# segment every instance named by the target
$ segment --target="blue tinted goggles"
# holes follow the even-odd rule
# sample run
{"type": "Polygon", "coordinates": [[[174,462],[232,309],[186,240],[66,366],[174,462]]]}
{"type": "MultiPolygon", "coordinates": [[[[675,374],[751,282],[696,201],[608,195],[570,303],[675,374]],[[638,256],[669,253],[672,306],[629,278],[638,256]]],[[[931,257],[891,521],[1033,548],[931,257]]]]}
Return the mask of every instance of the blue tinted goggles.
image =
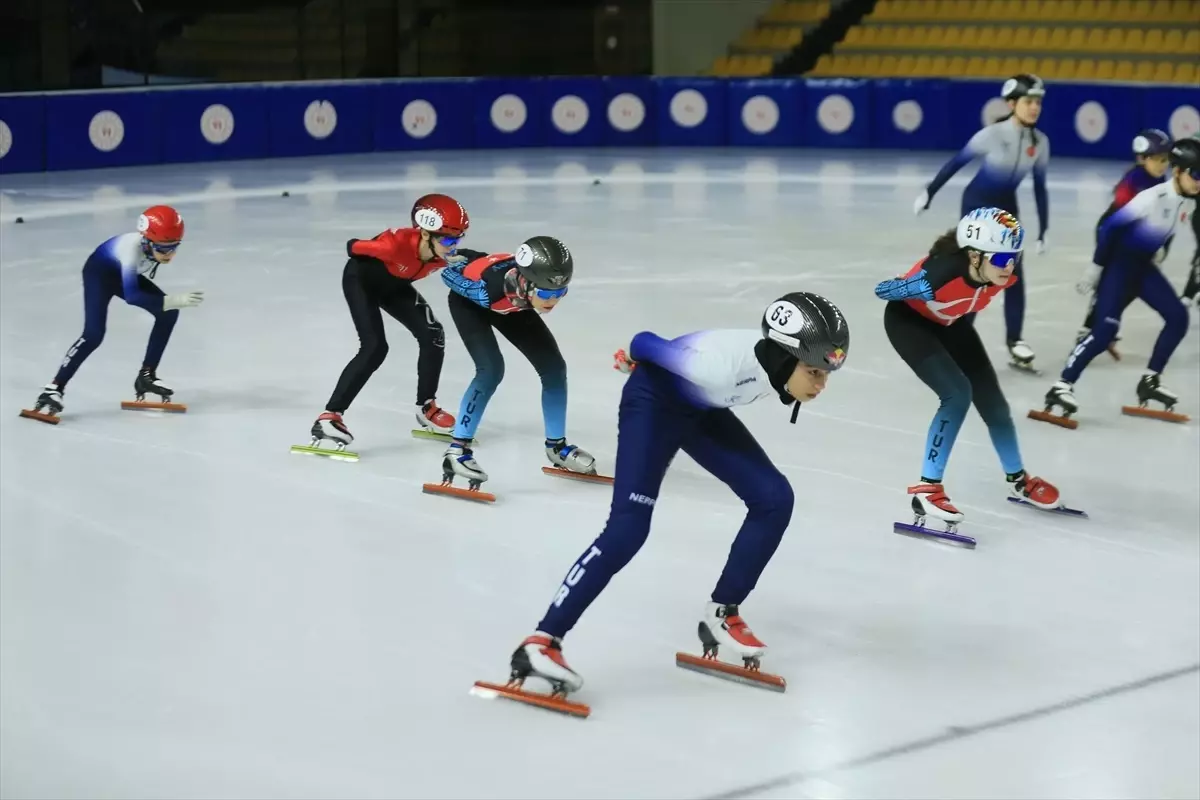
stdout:
{"type": "Polygon", "coordinates": [[[539,298],[544,300],[557,299],[566,295],[568,291],[568,287],[563,287],[559,289],[535,289],[534,294],[539,298]]]}
{"type": "Polygon", "coordinates": [[[987,253],[986,258],[987,262],[998,269],[1007,269],[1015,267],[1019,255],[1015,253],[987,253]]]}
{"type": "Polygon", "coordinates": [[[447,248],[452,249],[456,248],[464,237],[462,236],[440,236],[436,238],[437,243],[447,248]]]}
{"type": "Polygon", "coordinates": [[[160,243],[152,242],[146,239],[146,242],[150,249],[157,253],[164,254],[169,254],[174,252],[180,244],[180,242],[160,243]]]}

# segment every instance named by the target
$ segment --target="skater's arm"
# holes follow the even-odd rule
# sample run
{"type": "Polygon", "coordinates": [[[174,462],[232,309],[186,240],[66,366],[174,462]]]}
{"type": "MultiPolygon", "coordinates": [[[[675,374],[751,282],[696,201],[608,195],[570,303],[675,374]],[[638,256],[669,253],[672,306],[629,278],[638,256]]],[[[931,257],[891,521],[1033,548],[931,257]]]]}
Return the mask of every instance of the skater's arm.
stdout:
{"type": "Polygon", "coordinates": [[[926,270],[922,269],[910,276],[891,279],[880,282],[875,288],[875,293],[878,298],[887,301],[900,301],[911,299],[932,300],[934,296],[934,289],[929,280],[926,270]]]}
{"type": "Polygon", "coordinates": [[[972,161],[985,155],[995,135],[993,128],[989,126],[978,131],[959,152],[948,161],[936,175],[926,188],[927,194],[931,198],[941,189],[944,184],[962,168],[972,161]]]}
{"type": "MultiPolygon", "coordinates": [[[[127,303],[155,313],[163,310],[163,294],[154,294],[144,291],[141,287],[139,280],[139,274],[135,266],[131,264],[121,264],[120,268],[124,299],[127,303]]],[[[147,278],[146,282],[152,284],[147,278]]]]}
{"type": "Polygon", "coordinates": [[[394,257],[395,244],[394,237],[390,231],[386,231],[369,240],[352,239],[347,242],[347,252],[350,257],[358,256],[374,258],[386,262],[394,257]]]}
{"type": "Polygon", "coordinates": [[[441,273],[442,280],[452,291],[485,308],[490,308],[493,303],[486,279],[487,266],[480,264],[484,269],[471,269],[472,265],[481,259],[487,258],[488,254],[482,252],[464,249],[457,252],[465,258],[464,262],[447,266],[441,273]]]}
{"type": "Polygon", "coordinates": [[[1039,223],[1039,230],[1038,241],[1044,240],[1049,225],[1048,210],[1048,197],[1046,185],[1046,176],[1050,154],[1050,148],[1049,139],[1043,136],[1043,140],[1039,149],[1038,155],[1032,170],[1035,202],[1039,223]]]}

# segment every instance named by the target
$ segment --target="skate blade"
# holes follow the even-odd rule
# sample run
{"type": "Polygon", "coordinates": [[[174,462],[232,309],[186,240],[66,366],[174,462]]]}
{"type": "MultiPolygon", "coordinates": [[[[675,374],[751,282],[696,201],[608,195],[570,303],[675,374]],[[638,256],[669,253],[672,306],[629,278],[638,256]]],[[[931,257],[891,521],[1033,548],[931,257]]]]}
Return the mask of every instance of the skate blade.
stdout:
{"type": "Polygon", "coordinates": [[[1042,372],[1035,367],[1029,365],[1025,365],[1015,362],[1009,361],[1009,367],[1016,371],[1029,375],[1037,376],[1041,376],[1042,372]]]}
{"type": "Polygon", "coordinates": [[[414,438],[426,439],[449,443],[453,441],[453,433],[443,433],[421,428],[418,429],[412,429],[411,433],[414,438]]]}
{"type": "Polygon", "coordinates": [[[1190,421],[1190,416],[1163,410],[1159,410],[1134,406],[1122,406],[1122,413],[1129,416],[1142,417],[1177,423],[1185,423],[1190,421]]]}
{"type": "Polygon", "coordinates": [[[537,692],[528,692],[515,686],[503,686],[499,684],[490,684],[483,680],[476,680],[470,691],[476,697],[492,700],[501,697],[538,708],[580,718],[585,721],[593,710],[582,703],[572,703],[564,697],[554,697],[549,694],[541,694],[537,692]]]}
{"type": "Polygon", "coordinates": [[[895,522],[893,528],[894,532],[904,535],[912,536],[929,537],[963,546],[968,549],[975,549],[977,543],[974,538],[954,532],[937,530],[914,524],[895,522]]]}
{"type": "Polygon", "coordinates": [[[497,500],[494,494],[475,489],[464,489],[447,484],[425,483],[422,488],[425,494],[439,494],[484,503],[493,503],[497,500]]]}
{"type": "Polygon", "coordinates": [[[566,478],[585,482],[611,485],[615,482],[613,477],[596,474],[590,474],[578,473],[558,467],[542,467],[543,473],[550,476],[566,478]]]}
{"type": "Polygon", "coordinates": [[[56,415],[50,414],[46,414],[30,410],[22,409],[19,414],[20,417],[32,419],[44,423],[55,425],[59,424],[60,420],[56,415]]]}
{"type": "Polygon", "coordinates": [[[1028,418],[1044,422],[1071,430],[1078,429],[1078,421],[1065,416],[1055,414],[1048,411],[1042,411],[1030,410],[1027,415],[1028,418]]]}
{"type": "Polygon", "coordinates": [[[314,446],[308,446],[292,445],[289,451],[295,454],[322,456],[334,460],[350,462],[358,462],[360,457],[358,453],[330,448],[322,448],[314,446]]]}
{"type": "Polygon", "coordinates": [[[1042,508],[1024,499],[1010,496],[1007,499],[1012,502],[1030,507],[1043,512],[1061,514],[1083,518],[1088,518],[1088,514],[1084,511],[1063,506],[1057,508],[1049,509],[1042,508]]]}
{"type": "Polygon", "coordinates": [[[590,706],[569,701],[564,698],[527,691],[519,688],[481,681],[477,681],[469,692],[473,695],[485,699],[504,698],[543,709],[580,718],[587,718],[590,714],[590,706]]]}
{"type": "Polygon", "coordinates": [[[786,680],[781,676],[737,666],[712,659],[681,652],[676,652],[676,666],[681,668],[759,688],[780,692],[786,692],[786,680]]]}
{"type": "Polygon", "coordinates": [[[121,401],[121,408],[124,410],[159,411],[177,413],[183,413],[187,411],[187,406],[183,404],[164,402],[130,401],[121,401]]]}

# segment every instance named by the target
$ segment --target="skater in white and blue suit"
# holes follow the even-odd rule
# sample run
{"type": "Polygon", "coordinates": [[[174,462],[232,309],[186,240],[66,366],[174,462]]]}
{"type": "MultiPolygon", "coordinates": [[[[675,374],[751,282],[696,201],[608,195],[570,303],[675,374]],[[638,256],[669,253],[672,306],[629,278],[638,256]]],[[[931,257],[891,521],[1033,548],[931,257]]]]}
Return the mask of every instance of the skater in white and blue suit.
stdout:
{"type": "MultiPolygon", "coordinates": [[[[1002,87],[1001,96],[1008,104],[1011,111],[1009,115],[977,132],[960,151],[946,163],[913,204],[917,215],[929,208],[934,196],[951,177],[970,162],[981,158],[983,163],[962,194],[960,217],[977,208],[995,206],[1021,219],[1017,201],[1017,188],[1032,170],[1034,195],[1039,227],[1036,251],[1040,255],[1046,251],[1049,207],[1046,185],[1046,171],[1050,156],[1049,138],[1035,126],[1041,114],[1045,85],[1037,75],[1021,74],[1008,79],[1002,87]]],[[[1018,259],[1015,272],[1019,281],[1004,294],[1006,342],[1014,366],[1031,372],[1035,353],[1022,337],[1025,308],[1025,279],[1022,258],[1018,259]]]]}
{"type": "Polygon", "coordinates": [[[841,368],[849,348],[849,329],[843,314],[825,298],[804,291],[785,295],[767,308],[759,330],[709,330],[667,340],[647,331],[637,334],[626,351],[617,351],[615,368],[629,374],[620,403],[614,489],[610,515],[603,531],[572,566],[536,631],[519,645],[511,659],[512,678],[541,677],[562,693],[579,690],[583,679],[565,663],[560,642],[614,576],[629,563],[647,539],[661,484],[674,455],[682,449],[706,470],[730,487],[749,508],[701,621],[701,632],[742,660],[759,658],[767,649],[740,616],[739,605],[748,597],[779,544],[793,513],[792,487],[730,408],[774,396],[796,407],[817,397],[824,388],[830,372],[841,368]]]}

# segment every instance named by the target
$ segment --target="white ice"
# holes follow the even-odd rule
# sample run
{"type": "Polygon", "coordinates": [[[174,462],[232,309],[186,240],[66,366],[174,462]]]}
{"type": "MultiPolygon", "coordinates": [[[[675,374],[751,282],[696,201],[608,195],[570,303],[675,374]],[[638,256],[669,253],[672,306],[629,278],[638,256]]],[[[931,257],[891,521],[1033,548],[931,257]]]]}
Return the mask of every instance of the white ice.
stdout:
{"type": "MultiPolygon", "coordinates": [[[[897,536],[936,399],[901,363],[884,337],[874,283],[907,269],[956,216],[963,174],[917,219],[910,205],[944,155],[811,151],[509,152],[442,155],[394,154],[0,178],[0,442],[0,795],[16,798],[488,797],[493,798],[1192,798],[1200,795],[1200,340],[1194,323],[1165,376],[1194,422],[1185,426],[1123,416],[1161,323],[1140,303],[1125,318],[1122,362],[1099,357],[1078,385],[1080,429],[1072,432],[1027,420],[1069,352],[1086,306],[1072,287],[1091,256],[1094,223],[1124,165],[1056,160],[1051,174],[1051,253],[1029,258],[1028,338],[1047,373],[1040,379],[1006,370],[1000,301],[978,320],[1014,412],[1028,468],[1056,483],[1087,521],[1012,506],[982,422],[972,415],[955,450],[947,485],[980,545],[972,552],[897,536]],[[578,282],[549,320],[570,366],[569,437],[612,465],[620,379],[610,355],[643,328],[669,336],[709,327],[755,327],[767,302],[797,288],[825,293],[848,314],[854,338],[847,365],[792,426],[785,406],[769,399],[740,413],[797,489],[792,528],[743,612],[771,648],[763,667],[788,678],[787,694],[763,692],[675,668],[674,651],[696,649],[695,627],[744,510],[728,490],[681,455],[666,478],[649,542],[567,637],[567,656],[588,682],[577,698],[593,707],[586,722],[467,694],[474,680],[504,680],[510,650],[534,627],[570,564],[604,525],[610,498],[606,488],[546,478],[535,373],[507,344],[508,373],[484,421],[478,455],[500,500],[492,507],[421,494],[421,483],[438,478],[442,445],[411,438],[416,345],[389,320],[390,356],[346,416],[363,459],[357,465],[293,456],[357,344],[339,289],[346,240],[404,224],[413,197],[428,190],[450,191],[471,210],[471,246],[501,251],[541,232],[561,237],[576,255],[578,282]],[[187,219],[186,245],[158,278],[166,290],[205,289],[205,305],[184,311],[160,371],[191,410],[161,417],[125,411],[151,318],[114,301],[106,341],[72,381],[57,428],[21,418],[82,328],[80,267],[93,246],[130,226],[145,205],[174,201],[187,219]]],[[[441,400],[454,410],[473,370],[445,311],[446,288],[435,277],[419,285],[450,329],[441,400]]],[[[1184,228],[1164,270],[1181,287],[1195,242],[1184,228]]],[[[1031,193],[1023,191],[1025,222],[1036,231],[1031,193]]]]}

